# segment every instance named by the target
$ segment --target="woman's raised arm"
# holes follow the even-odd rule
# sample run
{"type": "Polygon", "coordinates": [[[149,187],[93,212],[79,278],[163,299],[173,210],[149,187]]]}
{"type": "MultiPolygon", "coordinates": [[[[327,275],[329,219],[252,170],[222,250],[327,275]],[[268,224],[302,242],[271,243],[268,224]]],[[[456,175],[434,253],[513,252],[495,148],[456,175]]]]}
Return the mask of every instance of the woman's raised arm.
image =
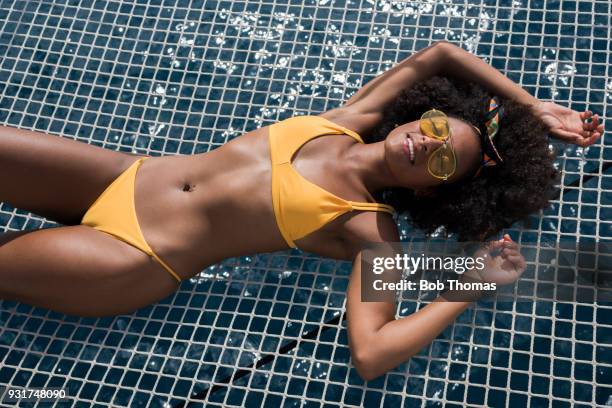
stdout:
{"type": "Polygon", "coordinates": [[[340,109],[349,108],[351,112],[363,114],[379,114],[381,118],[385,107],[391,102],[397,98],[402,90],[410,88],[414,84],[425,80],[440,73],[441,66],[443,65],[444,51],[441,42],[437,42],[419,51],[406,58],[391,68],[370,81],[356,92],[340,109]]]}
{"type": "Polygon", "coordinates": [[[503,97],[514,100],[526,105],[533,106],[537,105],[540,101],[510,79],[478,57],[451,43],[446,42],[439,45],[444,49],[444,54],[447,59],[447,63],[442,67],[440,75],[454,77],[475,83],[488,90],[494,94],[503,97]]]}
{"type": "Polygon", "coordinates": [[[445,41],[437,46],[444,50],[443,54],[447,61],[442,68],[440,74],[457,78],[476,83],[486,89],[497,95],[520,102],[531,107],[534,114],[544,121],[551,135],[565,142],[585,146],[591,145],[603,134],[604,126],[600,123],[598,115],[593,115],[592,111],[578,112],[566,107],[550,102],[544,102],[540,101],[486,62],[459,47],[445,41]],[[591,122],[585,122],[591,118],[591,122]]]}
{"type": "Polygon", "coordinates": [[[386,105],[398,97],[401,91],[409,88],[416,83],[436,75],[451,76],[474,82],[500,96],[516,100],[526,105],[535,106],[540,102],[521,87],[479,58],[457,46],[445,41],[438,41],[406,58],[365,85],[347,101],[343,107],[348,107],[363,114],[382,113],[386,105]]]}
{"type": "Polygon", "coordinates": [[[544,121],[551,135],[565,142],[586,146],[593,144],[603,133],[604,128],[598,116],[589,111],[581,112],[550,102],[540,101],[500,72],[476,56],[446,41],[438,41],[403,60],[365,85],[342,106],[324,113],[323,116],[333,117],[339,114],[351,117],[351,122],[361,129],[371,129],[382,120],[384,109],[390,103],[404,90],[435,75],[450,76],[476,83],[495,94],[531,106],[534,114],[544,121]]]}

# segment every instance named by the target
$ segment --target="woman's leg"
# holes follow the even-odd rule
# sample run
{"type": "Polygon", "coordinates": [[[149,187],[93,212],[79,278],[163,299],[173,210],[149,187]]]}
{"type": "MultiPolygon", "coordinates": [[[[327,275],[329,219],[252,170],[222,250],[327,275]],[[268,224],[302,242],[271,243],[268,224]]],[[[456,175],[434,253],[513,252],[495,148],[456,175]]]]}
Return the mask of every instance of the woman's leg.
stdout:
{"type": "Polygon", "coordinates": [[[24,231],[9,231],[4,233],[0,233],[0,247],[4,244],[18,237],[19,236],[24,235],[31,232],[32,231],[26,230],[24,231]]]}
{"type": "Polygon", "coordinates": [[[113,151],[63,137],[8,127],[0,126],[0,202],[6,202],[15,207],[32,212],[47,218],[67,225],[78,224],[88,208],[110,183],[139,158],[134,155],[113,151]]]}
{"type": "Polygon", "coordinates": [[[12,234],[8,240],[0,234],[0,297],[73,315],[84,316],[106,316],[127,313],[156,302],[176,291],[177,282],[153,259],[139,250],[107,234],[83,225],[43,229],[25,233],[21,231],[12,234]]]}

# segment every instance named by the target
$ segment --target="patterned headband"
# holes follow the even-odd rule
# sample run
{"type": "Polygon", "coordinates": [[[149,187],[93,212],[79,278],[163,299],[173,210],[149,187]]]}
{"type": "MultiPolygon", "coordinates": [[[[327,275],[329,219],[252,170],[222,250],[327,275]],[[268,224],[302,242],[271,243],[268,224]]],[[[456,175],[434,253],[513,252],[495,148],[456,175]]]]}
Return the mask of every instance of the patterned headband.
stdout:
{"type": "Polygon", "coordinates": [[[474,177],[478,176],[483,168],[503,163],[503,161],[493,142],[494,138],[498,132],[499,128],[499,121],[503,118],[504,114],[503,106],[501,106],[498,98],[494,96],[490,100],[487,114],[485,116],[485,124],[487,132],[486,136],[482,134],[482,133],[478,128],[474,127],[478,132],[480,139],[482,151],[482,162],[474,177]]]}

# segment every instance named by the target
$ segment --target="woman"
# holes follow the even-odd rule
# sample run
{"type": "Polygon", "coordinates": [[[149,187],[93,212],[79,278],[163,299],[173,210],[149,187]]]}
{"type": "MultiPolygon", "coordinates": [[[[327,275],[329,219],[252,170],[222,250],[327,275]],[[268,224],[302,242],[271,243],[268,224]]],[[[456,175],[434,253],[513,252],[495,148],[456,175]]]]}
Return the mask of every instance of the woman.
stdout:
{"type": "MultiPolygon", "coordinates": [[[[406,59],[362,88],[343,106],[316,116],[294,118],[252,131],[207,154],[190,156],[140,157],[43,134],[8,128],[0,130],[0,172],[5,178],[0,186],[0,200],[66,225],[58,228],[7,233],[0,239],[0,296],[70,314],[98,316],[128,313],[166,297],[176,289],[179,282],[224,259],[257,252],[274,252],[292,246],[327,257],[356,261],[348,295],[349,336],[356,366],[363,378],[372,378],[406,359],[433,338],[467,306],[458,302],[435,302],[410,317],[395,321],[393,304],[359,301],[359,251],[366,242],[400,240],[392,212],[406,210],[417,216],[416,224],[429,231],[440,225],[467,238],[486,237],[547,204],[544,194],[552,188],[555,174],[539,117],[553,136],[585,146],[593,143],[604,130],[592,112],[579,113],[551,103],[542,103],[476,57],[449,43],[438,42],[406,59]],[[497,97],[490,102],[505,105],[496,120],[483,116],[495,110],[468,104],[463,110],[449,105],[450,82],[441,78],[425,81],[437,75],[475,83],[497,97]],[[528,201],[517,208],[500,205],[494,217],[486,202],[475,199],[461,204],[451,195],[489,185],[497,179],[504,186],[528,201]],[[409,112],[401,109],[423,103],[427,91],[436,105],[422,121],[406,119],[421,112],[409,112]],[[493,155],[491,130],[497,122],[500,166],[483,165],[484,154],[493,155]],[[536,188],[515,185],[521,173],[534,179],[536,188]],[[527,143],[531,153],[521,150],[505,133],[527,143]],[[410,90],[419,90],[415,100],[407,100],[410,90]],[[474,221],[480,215],[490,216],[490,220],[474,221]],[[508,169],[523,166],[523,173],[508,169]],[[360,136],[374,141],[365,145],[360,136]],[[538,178],[533,170],[544,171],[538,178]]],[[[512,243],[499,257],[521,264],[512,243]]],[[[471,85],[464,92],[478,92],[471,85]]]]}

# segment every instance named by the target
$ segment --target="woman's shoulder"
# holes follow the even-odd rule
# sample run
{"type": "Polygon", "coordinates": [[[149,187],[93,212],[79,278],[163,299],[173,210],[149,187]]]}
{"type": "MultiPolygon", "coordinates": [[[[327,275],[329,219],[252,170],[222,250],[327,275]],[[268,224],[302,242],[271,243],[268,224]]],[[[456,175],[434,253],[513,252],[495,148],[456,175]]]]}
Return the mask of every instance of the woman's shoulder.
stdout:
{"type": "Polygon", "coordinates": [[[357,133],[363,138],[367,138],[368,136],[376,127],[380,123],[382,119],[381,115],[374,113],[363,113],[350,106],[343,106],[343,107],[332,109],[318,115],[317,116],[322,117],[357,133]]]}
{"type": "Polygon", "coordinates": [[[343,223],[343,239],[347,255],[347,259],[353,259],[366,244],[370,242],[397,242],[400,240],[398,227],[396,222],[390,213],[369,211],[359,211],[343,223]]]}

